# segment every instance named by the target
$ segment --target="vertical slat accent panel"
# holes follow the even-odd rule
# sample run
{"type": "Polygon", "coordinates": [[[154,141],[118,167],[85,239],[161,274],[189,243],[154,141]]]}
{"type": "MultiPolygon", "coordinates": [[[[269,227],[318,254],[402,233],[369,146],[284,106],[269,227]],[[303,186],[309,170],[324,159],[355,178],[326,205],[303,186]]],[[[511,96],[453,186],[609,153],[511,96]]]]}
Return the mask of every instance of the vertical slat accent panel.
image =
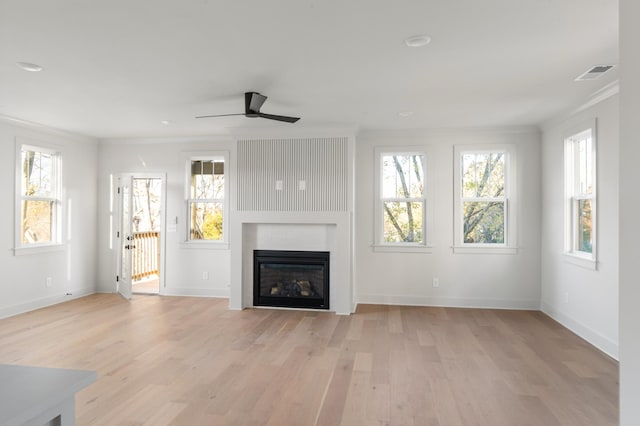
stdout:
{"type": "Polygon", "coordinates": [[[238,156],[237,197],[239,210],[246,211],[347,211],[348,179],[348,137],[327,137],[320,138],[264,139],[238,140],[238,156]],[[299,190],[299,183],[303,179],[306,183],[306,191],[299,190]],[[276,190],[276,181],[282,181],[283,190],[276,190]]]}

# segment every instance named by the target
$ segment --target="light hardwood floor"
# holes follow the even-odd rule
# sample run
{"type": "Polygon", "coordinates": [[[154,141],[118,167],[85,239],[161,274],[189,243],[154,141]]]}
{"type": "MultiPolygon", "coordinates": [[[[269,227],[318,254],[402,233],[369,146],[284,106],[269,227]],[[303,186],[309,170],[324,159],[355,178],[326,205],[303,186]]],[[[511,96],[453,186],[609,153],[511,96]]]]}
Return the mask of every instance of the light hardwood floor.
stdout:
{"type": "Polygon", "coordinates": [[[99,380],[76,395],[77,425],[315,425],[613,425],[618,423],[618,364],[539,312],[363,305],[354,316],[337,316],[333,313],[254,309],[229,312],[226,299],[149,296],[135,296],[130,303],[115,295],[95,295],[0,321],[0,363],[97,370],[99,380]]]}

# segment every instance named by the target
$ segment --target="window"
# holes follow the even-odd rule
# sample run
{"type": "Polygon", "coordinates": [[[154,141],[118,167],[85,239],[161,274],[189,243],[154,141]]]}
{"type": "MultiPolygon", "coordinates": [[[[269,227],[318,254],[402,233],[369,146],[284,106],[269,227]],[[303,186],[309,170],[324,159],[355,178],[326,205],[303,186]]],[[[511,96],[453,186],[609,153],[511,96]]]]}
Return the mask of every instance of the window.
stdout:
{"type": "Polygon", "coordinates": [[[569,254],[594,262],[596,257],[596,158],[594,124],[565,138],[565,194],[566,199],[565,216],[565,251],[569,254]]]}
{"type": "Polygon", "coordinates": [[[513,209],[514,198],[510,192],[513,182],[513,156],[514,148],[510,146],[470,147],[456,147],[455,152],[456,163],[455,184],[455,211],[456,217],[454,250],[461,251],[466,248],[475,251],[479,249],[487,249],[494,253],[496,249],[510,249],[505,252],[510,252],[515,249],[515,222],[510,214],[513,209]]]}
{"type": "Polygon", "coordinates": [[[16,240],[15,245],[17,249],[22,248],[44,246],[58,244],[60,240],[61,207],[60,192],[60,153],[53,149],[20,144],[18,149],[17,162],[18,187],[16,193],[16,240]]]}
{"type": "Polygon", "coordinates": [[[375,211],[376,219],[376,242],[374,246],[383,251],[392,247],[418,248],[427,246],[427,220],[430,216],[428,209],[426,197],[426,152],[408,150],[394,151],[378,149],[377,154],[378,163],[377,172],[377,187],[378,199],[375,211]]]}
{"type": "Polygon", "coordinates": [[[189,169],[188,200],[188,241],[226,241],[225,231],[226,227],[225,220],[226,215],[225,194],[225,155],[190,159],[188,165],[189,169]]]}

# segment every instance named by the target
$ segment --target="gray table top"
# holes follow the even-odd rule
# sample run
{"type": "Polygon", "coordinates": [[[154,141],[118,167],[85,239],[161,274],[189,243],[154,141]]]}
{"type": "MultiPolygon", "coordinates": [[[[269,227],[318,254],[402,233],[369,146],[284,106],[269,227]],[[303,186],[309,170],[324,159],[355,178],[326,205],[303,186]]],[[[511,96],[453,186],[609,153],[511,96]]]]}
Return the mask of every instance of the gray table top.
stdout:
{"type": "Polygon", "coordinates": [[[21,424],[48,408],[56,406],[69,398],[73,398],[75,393],[94,382],[97,377],[96,372],[91,371],[8,365],[0,364],[0,425],[11,424],[21,424]]]}

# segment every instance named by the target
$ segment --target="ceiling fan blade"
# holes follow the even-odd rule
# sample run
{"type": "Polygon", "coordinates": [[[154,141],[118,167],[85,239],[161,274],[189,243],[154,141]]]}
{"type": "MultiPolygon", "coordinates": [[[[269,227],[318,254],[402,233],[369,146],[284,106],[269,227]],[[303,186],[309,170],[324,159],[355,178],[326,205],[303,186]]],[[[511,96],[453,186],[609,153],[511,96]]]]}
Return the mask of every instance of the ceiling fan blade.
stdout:
{"type": "Polygon", "coordinates": [[[276,115],[261,113],[258,112],[257,115],[259,117],[273,120],[291,123],[294,123],[296,122],[301,118],[297,117],[292,117],[286,116],[276,115]]]}
{"type": "Polygon", "coordinates": [[[246,114],[242,113],[237,113],[239,114],[228,114],[210,115],[200,116],[194,117],[198,119],[203,118],[221,117],[232,116],[243,116],[246,114]]]}
{"type": "Polygon", "coordinates": [[[260,113],[260,109],[266,100],[268,98],[256,92],[245,92],[245,115],[250,116],[256,116],[256,114],[260,113]]]}

